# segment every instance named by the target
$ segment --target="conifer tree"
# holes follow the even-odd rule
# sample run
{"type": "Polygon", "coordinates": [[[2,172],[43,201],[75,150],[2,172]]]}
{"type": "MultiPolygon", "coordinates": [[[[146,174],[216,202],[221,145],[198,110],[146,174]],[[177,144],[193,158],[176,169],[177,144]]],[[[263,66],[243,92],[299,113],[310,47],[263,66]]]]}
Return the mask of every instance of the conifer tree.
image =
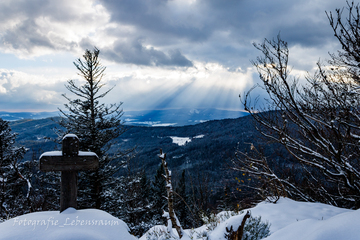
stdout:
{"type": "Polygon", "coordinates": [[[157,224],[163,224],[162,212],[167,203],[166,198],[167,193],[166,190],[165,185],[166,187],[165,179],[163,173],[164,173],[164,169],[162,165],[160,165],[156,172],[155,178],[153,184],[153,221],[157,224]]]}
{"type": "Polygon", "coordinates": [[[151,193],[150,185],[150,182],[147,177],[145,171],[142,171],[140,181],[140,197],[144,203],[143,204],[144,206],[151,193]]]}
{"type": "Polygon", "coordinates": [[[123,186],[119,200],[119,206],[122,210],[118,217],[127,223],[130,229],[132,234],[139,237],[143,235],[149,229],[157,223],[152,221],[152,210],[153,204],[151,201],[151,194],[150,183],[146,176],[145,171],[138,173],[133,173],[129,172],[128,175],[122,178],[123,186]]]}
{"type": "Polygon", "coordinates": [[[20,170],[27,179],[31,179],[31,211],[59,211],[60,193],[60,188],[59,181],[61,174],[60,172],[42,172],[39,168],[39,156],[31,158],[33,160],[22,162],[20,163],[19,168],[20,170]]]}
{"type": "Polygon", "coordinates": [[[69,80],[66,88],[77,98],[73,99],[63,94],[68,102],[65,106],[65,110],[59,109],[64,117],[58,123],[67,130],[57,132],[60,137],[67,133],[72,133],[77,135],[80,140],[80,150],[95,152],[99,158],[99,169],[94,172],[81,172],[79,179],[79,205],[81,208],[88,207],[102,208],[104,193],[111,193],[110,188],[114,187],[115,181],[113,176],[125,162],[121,160],[129,151],[120,151],[110,154],[108,152],[114,139],[120,136],[126,130],[121,119],[123,112],[121,107],[122,103],[106,105],[101,101],[114,87],[102,92],[104,85],[103,79],[105,68],[101,64],[99,58],[100,51],[96,48],[92,51],[86,49],[83,59],[78,59],[73,63],[79,72],[78,74],[86,82],[79,87],[74,80],[69,80]]]}
{"type": "MultiPolygon", "coordinates": [[[[153,201],[152,189],[150,180],[147,177],[145,171],[142,171],[141,174],[139,184],[139,200],[138,204],[143,210],[143,212],[141,218],[142,221],[148,223],[152,222],[152,210],[154,202],[153,201]]],[[[147,230],[149,229],[144,229],[147,230]]]]}
{"type": "Polygon", "coordinates": [[[191,213],[189,211],[187,204],[186,180],[185,175],[185,170],[183,170],[179,183],[175,190],[176,194],[175,195],[175,205],[176,213],[181,223],[184,228],[190,228],[192,227],[190,217],[191,213]]]}
{"type": "Polygon", "coordinates": [[[16,134],[11,132],[11,129],[8,122],[0,119],[0,221],[12,217],[28,212],[30,207],[30,195],[31,185],[29,180],[23,175],[19,169],[19,160],[22,159],[26,151],[24,147],[14,147],[16,134]]]}

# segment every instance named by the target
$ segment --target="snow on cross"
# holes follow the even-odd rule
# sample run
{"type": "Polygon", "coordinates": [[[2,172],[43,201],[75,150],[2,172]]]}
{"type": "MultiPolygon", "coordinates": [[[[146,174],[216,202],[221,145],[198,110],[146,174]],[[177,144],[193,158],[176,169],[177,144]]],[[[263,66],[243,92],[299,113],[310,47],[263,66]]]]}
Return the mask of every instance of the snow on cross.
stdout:
{"type": "Polygon", "coordinates": [[[62,143],[62,151],[57,151],[47,152],[43,153],[40,157],[40,171],[61,171],[61,184],[60,207],[60,213],[70,207],[77,208],[77,185],[78,171],[92,170],[96,170],[99,166],[99,162],[98,157],[95,153],[91,152],[83,152],[79,151],[79,140],[77,136],[73,134],[68,134],[63,137],[62,143]]]}

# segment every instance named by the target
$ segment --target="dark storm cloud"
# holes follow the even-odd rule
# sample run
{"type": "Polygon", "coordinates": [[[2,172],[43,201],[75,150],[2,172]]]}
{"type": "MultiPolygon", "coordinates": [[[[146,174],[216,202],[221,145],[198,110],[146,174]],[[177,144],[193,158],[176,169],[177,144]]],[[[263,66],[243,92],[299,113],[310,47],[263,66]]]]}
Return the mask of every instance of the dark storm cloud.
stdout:
{"type": "Polygon", "coordinates": [[[15,49],[31,49],[35,46],[41,47],[54,48],[54,47],[50,40],[43,34],[37,31],[37,28],[35,23],[32,19],[28,19],[19,24],[14,28],[5,32],[3,35],[2,40],[4,44],[11,45],[15,49]]]}
{"type": "Polygon", "coordinates": [[[101,1],[104,5],[112,14],[112,20],[117,22],[134,25],[138,27],[143,31],[152,32],[158,34],[166,35],[167,37],[186,38],[192,41],[202,41],[207,39],[211,33],[212,27],[202,21],[202,19],[198,19],[199,15],[197,13],[193,13],[191,9],[186,9],[180,14],[176,14],[176,9],[173,8],[168,4],[172,1],[162,0],[147,1],[139,0],[126,0],[120,1],[104,0],[101,1]]]}
{"type": "Polygon", "coordinates": [[[148,35],[156,38],[156,34],[165,35],[169,38],[184,38],[190,41],[201,42],[205,41],[217,31],[230,31],[234,37],[239,37],[242,39],[253,39],[257,37],[263,38],[272,35],[276,36],[276,33],[291,30],[302,38],[292,38],[301,44],[308,45],[316,45],[330,38],[324,31],[324,21],[315,22],[306,15],[327,21],[325,13],[325,10],[334,10],[336,6],[325,1],[321,4],[311,6],[311,1],[293,1],[283,0],[265,1],[217,0],[200,0],[191,5],[186,5],[180,10],[174,9],[171,1],[159,0],[154,1],[132,0],[115,1],[109,0],[100,0],[104,5],[112,14],[112,20],[121,23],[131,24],[137,27],[143,31],[153,32],[148,35]],[[179,11],[183,13],[180,15],[175,14],[179,11]],[[313,42],[312,39],[319,39],[313,42]],[[307,4],[309,7],[304,9],[307,4]]]}
{"type": "Polygon", "coordinates": [[[31,53],[39,48],[51,50],[79,51],[96,46],[103,46],[101,50],[107,59],[120,63],[126,63],[153,66],[193,66],[193,61],[212,62],[217,62],[231,68],[241,67],[246,69],[249,65],[249,60],[257,56],[256,50],[252,46],[253,41],[260,42],[265,38],[274,38],[280,32],[283,39],[289,42],[289,46],[298,45],[305,47],[324,47],[327,43],[335,41],[324,10],[334,11],[336,7],[343,7],[340,2],[324,0],[306,0],[302,1],[286,0],[259,1],[239,0],[195,0],[191,1],[157,0],[146,1],[142,0],[100,0],[95,2],[79,1],[76,5],[70,0],[59,1],[43,0],[21,0],[10,3],[0,3],[0,23],[4,29],[0,34],[0,48],[5,49],[14,49],[27,53],[31,53]],[[96,4],[102,4],[110,14],[113,25],[106,25],[106,15],[97,15],[96,4]],[[56,34],[55,27],[71,31],[70,36],[76,35],[72,40],[65,33],[56,34]],[[77,35],[77,29],[83,25],[83,29],[92,29],[86,32],[77,35]],[[95,25],[100,19],[104,19],[104,25],[95,25]],[[92,11],[86,8],[91,4],[92,11]],[[124,30],[128,25],[130,30],[124,30]],[[101,34],[102,38],[95,38],[101,34]]]}
{"type": "MultiPolygon", "coordinates": [[[[129,48],[113,53],[113,59],[119,62],[126,62],[150,65],[160,65],[161,61],[152,61],[151,55],[156,56],[157,51],[167,49],[180,49],[182,54],[192,61],[211,62],[217,62],[231,69],[240,67],[246,70],[250,65],[249,60],[257,57],[259,53],[252,45],[253,42],[260,43],[266,38],[270,39],[275,38],[280,33],[282,39],[288,42],[290,47],[297,45],[303,48],[314,48],[323,50],[317,58],[328,58],[327,52],[337,51],[333,49],[324,49],[325,46],[335,46],[336,40],[333,36],[325,11],[334,11],[343,5],[335,1],[319,0],[290,1],[286,0],[260,1],[236,0],[199,0],[186,3],[190,1],[175,1],[157,0],[153,1],[131,0],[114,1],[110,0],[99,0],[107,9],[111,15],[111,21],[121,25],[132,26],[135,30],[129,38],[133,39],[146,38],[146,45],[154,46],[154,50],[145,49],[140,46],[135,47],[137,43],[129,48]]],[[[124,36],[124,34],[113,31],[114,36],[124,36]]],[[[312,63],[303,67],[310,71],[312,63]]],[[[161,54],[154,59],[162,59],[161,54]]],[[[170,60],[169,54],[166,60],[170,60]]]]}
{"type": "Polygon", "coordinates": [[[141,40],[136,40],[131,42],[126,42],[120,41],[116,42],[112,48],[107,48],[102,51],[104,58],[120,63],[129,63],[138,65],[157,66],[174,66],[189,67],[193,65],[191,61],[186,58],[178,49],[173,50],[169,50],[167,54],[159,50],[157,50],[152,47],[147,48],[143,46],[141,40]]]}
{"type": "Polygon", "coordinates": [[[291,45],[299,44],[303,46],[311,47],[322,46],[331,41],[337,41],[333,36],[332,30],[330,26],[324,27],[324,25],[317,24],[310,21],[302,21],[304,22],[299,22],[290,26],[283,26],[279,32],[282,38],[284,39],[291,45]]]}

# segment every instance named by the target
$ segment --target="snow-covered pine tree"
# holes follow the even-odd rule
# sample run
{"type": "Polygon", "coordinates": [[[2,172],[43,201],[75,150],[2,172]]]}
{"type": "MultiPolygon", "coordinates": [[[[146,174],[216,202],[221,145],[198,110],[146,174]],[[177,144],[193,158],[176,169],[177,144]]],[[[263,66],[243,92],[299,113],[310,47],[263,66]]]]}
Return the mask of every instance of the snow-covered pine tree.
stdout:
{"type": "Polygon", "coordinates": [[[152,190],[153,206],[152,213],[153,211],[153,221],[157,224],[164,224],[164,222],[162,216],[162,212],[167,203],[166,198],[167,193],[166,190],[166,185],[164,175],[163,176],[164,170],[162,163],[157,170],[156,173],[154,180],[152,184],[153,188],[152,190]]]}
{"type": "Polygon", "coordinates": [[[69,80],[66,88],[77,98],[73,99],[63,94],[68,102],[65,106],[65,110],[59,109],[63,116],[59,122],[60,126],[64,127],[66,131],[57,131],[60,137],[67,133],[72,133],[77,135],[80,140],[80,149],[82,150],[95,152],[99,158],[99,170],[92,172],[81,172],[79,179],[79,190],[78,195],[80,208],[94,207],[101,210],[105,191],[108,194],[113,192],[108,190],[114,187],[115,182],[114,175],[120,168],[124,164],[123,157],[130,153],[131,150],[108,152],[114,139],[120,136],[126,130],[121,119],[123,112],[121,107],[122,103],[113,104],[107,105],[101,101],[114,87],[102,92],[104,85],[102,80],[106,68],[102,66],[99,60],[99,50],[95,47],[93,51],[86,50],[83,59],[77,59],[74,64],[79,72],[79,76],[85,80],[84,84],[80,86],[76,85],[75,80],[69,80]]]}
{"type": "Polygon", "coordinates": [[[19,160],[22,159],[26,151],[24,147],[16,147],[15,144],[16,134],[11,132],[11,129],[8,122],[0,118],[0,221],[12,217],[23,214],[25,212],[29,212],[30,206],[30,194],[31,186],[30,181],[19,171],[19,160]]]}
{"type": "MultiPolygon", "coordinates": [[[[153,200],[151,184],[150,180],[147,177],[145,171],[142,171],[141,173],[139,185],[139,197],[140,199],[138,204],[143,208],[143,213],[141,218],[142,222],[147,223],[152,223],[152,216],[153,200]]],[[[147,226],[143,226],[144,230],[148,230],[149,229],[147,226]]],[[[154,224],[152,226],[156,224],[154,222],[154,224]]]]}
{"type": "Polygon", "coordinates": [[[31,181],[31,193],[30,197],[31,203],[31,211],[35,212],[38,211],[55,211],[59,210],[60,194],[60,188],[59,181],[61,172],[44,172],[40,171],[39,166],[39,156],[33,156],[32,160],[21,162],[19,165],[19,169],[23,176],[31,181]]]}
{"type": "Polygon", "coordinates": [[[122,210],[119,217],[128,224],[132,234],[138,237],[142,236],[143,234],[153,226],[157,224],[157,222],[154,222],[152,218],[153,205],[151,194],[151,186],[149,181],[146,176],[145,171],[143,171],[136,173],[128,172],[128,175],[122,178],[123,184],[123,188],[119,200],[119,206],[122,210]]]}
{"type": "Polygon", "coordinates": [[[178,216],[181,223],[184,228],[189,229],[192,227],[194,227],[191,221],[191,218],[192,214],[189,209],[187,205],[187,198],[188,198],[186,190],[186,180],[185,176],[186,174],[185,170],[183,170],[180,178],[178,186],[175,189],[174,203],[176,211],[177,216],[178,216]]]}

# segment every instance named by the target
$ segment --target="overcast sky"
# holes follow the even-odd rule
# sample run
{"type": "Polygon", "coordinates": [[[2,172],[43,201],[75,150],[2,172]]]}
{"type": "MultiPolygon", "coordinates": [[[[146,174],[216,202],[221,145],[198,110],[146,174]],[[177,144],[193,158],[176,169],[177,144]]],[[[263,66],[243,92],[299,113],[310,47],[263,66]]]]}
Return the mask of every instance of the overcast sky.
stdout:
{"type": "Polygon", "coordinates": [[[274,38],[280,32],[282,38],[290,44],[290,62],[294,74],[304,75],[308,71],[313,71],[317,60],[328,60],[328,52],[336,52],[338,45],[329,24],[325,11],[333,11],[346,5],[346,1],[331,0],[183,0],[3,0],[0,3],[0,111],[55,111],[67,101],[60,95],[66,93],[70,96],[65,87],[67,80],[74,79],[81,84],[73,62],[83,54],[85,49],[99,48],[102,64],[107,67],[105,81],[108,87],[116,85],[105,100],[109,103],[124,102],[123,107],[125,111],[134,110],[172,108],[215,108],[240,110],[241,106],[238,95],[246,91],[258,82],[258,76],[250,62],[260,54],[252,45],[253,41],[259,43],[265,38],[274,38]]]}

